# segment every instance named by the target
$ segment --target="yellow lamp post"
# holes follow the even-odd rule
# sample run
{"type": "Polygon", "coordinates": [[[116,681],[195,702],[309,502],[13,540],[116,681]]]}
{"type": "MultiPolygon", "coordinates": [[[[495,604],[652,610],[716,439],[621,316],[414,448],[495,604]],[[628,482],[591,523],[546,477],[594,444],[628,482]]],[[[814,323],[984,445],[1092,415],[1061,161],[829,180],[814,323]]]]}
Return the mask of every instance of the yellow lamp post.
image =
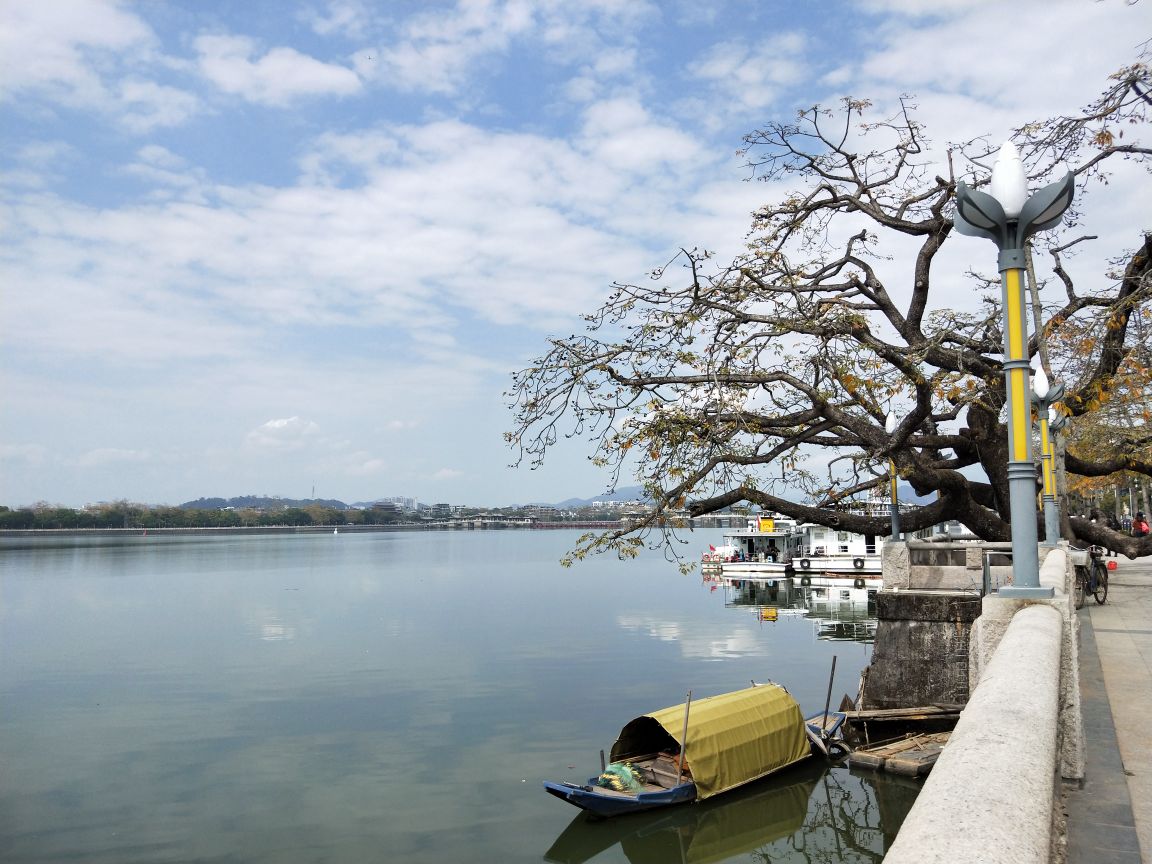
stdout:
{"type": "Polygon", "coordinates": [[[1043,490],[1042,495],[1046,545],[1056,545],[1059,541],[1059,513],[1056,492],[1053,439],[1051,434],[1053,426],[1054,404],[1062,399],[1064,394],[1064,387],[1061,382],[1051,387],[1046,373],[1042,366],[1035,374],[1033,380],[1033,396],[1038,408],[1043,477],[1043,490]]]}
{"type": "Polygon", "coordinates": [[[1024,293],[1025,243],[1032,234],[1058,225],[1074,194],[1074,176],[1069,172],[1064,178],[1029,195],[1024,170],[1015,147],[1008,141],[1000,149],[990,180],[991,195],[958,183],[954,224],[959,233],[991,239],[999,249],[998,266],[1002,276],[1002,306],[1004,335],[1003,362],[1008,410],[1008,475],[1013,566],[1013,585],[1000,588],[1000,595],[1016,597],[1051,597],[1053,589],[1040,587],[1039,578],[1035,476],[1031,450],[1029,379],[1030,370],[1024,293]]]}
{"type": "MultiPolygon", "coordinates": [[[[889,460],[891,536],[892,540],[899,540],[901,536],[901,531],[897,483],[898,477],[893,459],[890,455],[889,460]]],[[[894,433],[898,425],[898,420],[893,412],[889,410],[885,422],[885,431],[890,437],[894,433]]]]}

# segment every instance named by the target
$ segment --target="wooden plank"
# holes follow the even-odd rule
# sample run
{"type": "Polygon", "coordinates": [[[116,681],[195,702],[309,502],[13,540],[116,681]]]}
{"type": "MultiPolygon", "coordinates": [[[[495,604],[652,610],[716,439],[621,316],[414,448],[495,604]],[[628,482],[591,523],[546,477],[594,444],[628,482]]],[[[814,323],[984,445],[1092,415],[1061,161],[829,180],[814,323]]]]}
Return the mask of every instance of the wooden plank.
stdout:
{"type": "Polygon", "coordinates": [[[885,761],[884,770],[891,773],[907,776],[921,776],[929,773],[939,757],[942,748],[892,756],[885,761]]]}
{"type": "Polygon", "coordinates": [[[846,712],[848,722],[857,721],[940,718],[960,715],[960,710],[959,706],[945,708],[934,706],[925,706],[921,707],[886,709],[870,709],[850,711],[846,712]]]}
{"type": "Polygon", "coordinates": [[[885,757],[866,751],[859,750],[851,753],[848,760],[850,766],[872,769],[873,770],[882,770],[885,762],[885,757]]]}

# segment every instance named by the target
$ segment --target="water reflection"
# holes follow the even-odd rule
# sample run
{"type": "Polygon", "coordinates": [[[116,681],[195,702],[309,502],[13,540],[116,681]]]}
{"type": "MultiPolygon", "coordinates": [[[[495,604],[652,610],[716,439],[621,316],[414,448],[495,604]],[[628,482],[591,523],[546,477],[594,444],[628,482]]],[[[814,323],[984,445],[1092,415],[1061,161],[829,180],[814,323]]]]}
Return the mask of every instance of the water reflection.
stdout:
{"type": "Polygon", "coordinates": [[[766,580],[738,580],[719,577],[704,577],[711,590],[723,589],[725,607],[752,610],[761,622],[776,622],[782,617],[800,617],[813,621],[818,639],[832,641],[852,641],[870,644],[874,642],[876,630],[875,591],[848,585],[802,586],[792,579],[766,580]]]}
{"type": "Polygon", "coordinates": [[[557,864],[581,864],[603,855],[605,862],[622,856],[633,864],[701,864],[736,861],[791,862],[880,862],[915,798],[919,785],[914,781],[877,783],[874,775],[850,773],[847,768],[815,763],[703,803],[609,820],[598,820],[584,813],[578,814],[544,854],[545,860],[557,864]],[[619,845],[615,855],[604,855],[619,845]]]}
{"type": "MultiPolygon", "coordinates": [[[[66,861],[100,864],[245,860],[251,864],[349,864],[377,860],[422,864],[458,861],[537,862],[575,812],[540,789],[541,778],[586,779],[583,768],[624,719],[676,701],[690,688],[700,694],[726,692],[769,678],[784,683],[805,709],[818,710],[826,700],[829,662],[837,654],[839,681],[851,681],[867,663],[870,647],[817,640],[806,611],[763,622],[761,607],[738,606],[736,589],[685,578],[657,552],[644,551],[636,561],[590,560],[571,572],[557,562],[580,532],[498,532],[323,536],[133,538],[115,543],[71,541],[0,545],[0,858],[5,864],[66,861]]],[[[804,839],[802,831],[748,848],[836,848],[823,838],[804,839]]],[[[734,820],[715,815],[728,835],[775,817],[736,810],[734,820]]],[[[808,807],[840,801],[833,786],[823,795],[817,774],[808,807]]],[[[602,852],[600,864],[636,853],[631,839],[602,852]]],[[[693,849],[711,846],[706,823],[693,829],[693,849]]],[[[676,818],[705,815],[723,803],[684,809],[676,818]]]]}

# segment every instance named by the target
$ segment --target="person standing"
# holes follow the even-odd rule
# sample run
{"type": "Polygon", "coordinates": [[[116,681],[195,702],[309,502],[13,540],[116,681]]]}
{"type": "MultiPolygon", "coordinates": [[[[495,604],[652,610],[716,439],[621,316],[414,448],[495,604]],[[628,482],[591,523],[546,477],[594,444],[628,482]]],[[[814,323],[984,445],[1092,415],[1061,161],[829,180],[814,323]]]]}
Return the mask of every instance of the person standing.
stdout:
{"type": "Polygon", "coordinates": [[[1132,524],[1132,535],[1138,537],[1142,537],[1149,534],[1149,524],[1144,513],[1141,511],[1136,514],[1132,524]]]}

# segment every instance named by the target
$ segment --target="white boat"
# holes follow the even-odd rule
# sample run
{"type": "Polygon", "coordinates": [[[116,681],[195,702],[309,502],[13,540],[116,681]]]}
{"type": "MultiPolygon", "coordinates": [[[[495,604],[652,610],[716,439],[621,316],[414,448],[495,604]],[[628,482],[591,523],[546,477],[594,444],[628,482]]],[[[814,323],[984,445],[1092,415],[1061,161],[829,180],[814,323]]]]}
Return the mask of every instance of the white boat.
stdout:
{"type": "Polygon", "coordinates": [[[749,519],[744,527],[725,531],[723,545],[711,548],[703,555],[702,564],[705,571],[720,571],[727,577],[738,573],[749,574],[755,573],[784,578],[788,575],[790,562],[802,549],[802,537],[796,520],[775,516],[762,516],[749,519]]]}
{"type": "Polygon", "coordinates": [[[726,578],[784,579],[795,578],[804,586],[837,587],[846,584],[859,588],[866,587],[878,588],[882,572],[881,555],[883,539],[874,535],[863,535],[811,523],[800,523],[784,517],[762,515],[748,520],[744,527],[725,531],[723,544],[703,554],[702,569],[706,572],[719,572],[726,578]]]}

